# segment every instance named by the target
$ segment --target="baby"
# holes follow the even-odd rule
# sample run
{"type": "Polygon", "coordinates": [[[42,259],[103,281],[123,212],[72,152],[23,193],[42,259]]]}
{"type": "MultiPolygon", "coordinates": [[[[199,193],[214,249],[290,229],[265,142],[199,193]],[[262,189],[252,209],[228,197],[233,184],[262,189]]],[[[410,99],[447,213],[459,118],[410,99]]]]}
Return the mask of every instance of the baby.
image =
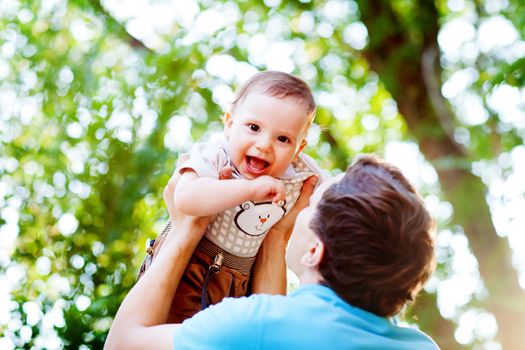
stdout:
{"type": "Polygon", "coordinates": [[[218,215],[210,225],[189,262],[175,295],[167,322],[182,322],[210,304],[216,304],[227,296],[237,297],[246,295],[252,266],[261,243],[270,228],[290,211],[299,196],[303,181],[314,174],[323,180],[323,173],[311,158],[301,152],[307,144],[305,137],[315,115],[315,104],[311,91],[305,82],[287,73],[266,71],[255,75],[247,81],[238,93],[229,111],[224,114],[224,137],[210,142],[194,144],[188,159],[178,167],[181,177],[175,190],[175,205],[180,212],[194,216],[218,215]],[[225,167],[231,167],[233,180],[219,180],[219,171],[225,167]]]}

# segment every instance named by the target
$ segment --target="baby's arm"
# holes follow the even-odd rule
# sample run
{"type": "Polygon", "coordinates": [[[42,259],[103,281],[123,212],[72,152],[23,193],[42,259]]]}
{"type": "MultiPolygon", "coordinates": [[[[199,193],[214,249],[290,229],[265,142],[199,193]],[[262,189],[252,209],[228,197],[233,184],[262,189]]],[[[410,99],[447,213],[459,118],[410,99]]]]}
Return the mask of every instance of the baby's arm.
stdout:
{"type": "Polygon", "coordinates": [[[175,206],[181,213],[192,216],[203,216],[214,215],[249,200],[256,201],[270,200],[277,202],[285,198],[285,190],[284,185],[280,181],[269,176],[262,176],[252,180],[242,179],[237,179],[221,180],[209,177],[199,177],[196,172],[187,169],[182,175],[175,189],[175,206]]]}

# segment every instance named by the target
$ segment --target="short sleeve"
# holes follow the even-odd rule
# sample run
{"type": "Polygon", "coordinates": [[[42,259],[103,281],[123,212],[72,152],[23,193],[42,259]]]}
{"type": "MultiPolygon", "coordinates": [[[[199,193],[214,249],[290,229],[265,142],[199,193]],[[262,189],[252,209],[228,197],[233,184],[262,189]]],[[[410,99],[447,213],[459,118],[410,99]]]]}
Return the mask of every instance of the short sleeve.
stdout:
{"type": "Polygon", "coordinates": [[[300,159],[308,171],[310,171],[318,175],[319,179],[318,184],[327,180],[330,176],[326,171],[322,169],[312,157],[306,154],[301,152],[300,155],[300,159]]]}
{"type": "Polygon", "coordinates": [[[253,297],[248,298],[244,297],[242,298],[227,298],[218,304],[211,306],[205,310],[201,311],[191,318],[184,321],[176,330],[174,336],[174,350],[195,349],[245,349],[252,348],[256,344],[260,344],[260,338],[262,333],[257,315],[260,311],[253,297]]]}
{"type": "Polygon", "coordinates": [[[221,144],[212,142],[208,143],[196,143],[191,149],[188,155],[188,159],[178,166],[178,172],[181,173],[186,170],[190,169],[196,172],[199,177],[207,177],[218,178],[219,170],[223,168],[228,162],[228,158],[225,149],[221,144]]]}

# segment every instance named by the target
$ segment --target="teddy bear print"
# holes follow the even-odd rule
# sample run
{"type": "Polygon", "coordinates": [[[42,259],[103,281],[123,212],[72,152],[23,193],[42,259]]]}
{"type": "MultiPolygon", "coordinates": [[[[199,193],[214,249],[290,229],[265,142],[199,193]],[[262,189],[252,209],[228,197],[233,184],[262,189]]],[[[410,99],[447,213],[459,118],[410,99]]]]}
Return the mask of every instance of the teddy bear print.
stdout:
{"type": "Polygon", "coordinates": [[[234,220],[237,227],[246,234],[252,236],[259,236],[264,234],[277,222],[284,216],[286,211],[284,206],[279,206],[272,202],[265,202],[255,203],[251,201],[247,201],[240,205],[240,209],[235,216],[234,220]]]}

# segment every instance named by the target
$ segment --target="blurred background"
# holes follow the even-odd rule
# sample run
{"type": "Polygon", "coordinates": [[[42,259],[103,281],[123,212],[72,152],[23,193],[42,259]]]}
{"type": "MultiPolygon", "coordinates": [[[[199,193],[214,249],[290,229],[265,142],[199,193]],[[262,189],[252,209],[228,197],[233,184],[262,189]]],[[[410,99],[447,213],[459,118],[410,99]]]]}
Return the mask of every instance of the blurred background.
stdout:
{"type": "Polygon", "coordinates": [[[332,173],[341,172],[357,153],[374,152],[401,167],[417,186],[438,223],[437,248],[438,269],[413,307],[404,313],[404,321],[429,333],[443,349],[523,349],[522,333],[525,329],[525,76],[525,3],[520,0],[438,0],[280,1],[140,0],[130,1],[0,0],[0,349],[101,349],[116,310],[135,280],[137,268],[145,254],[145,239],[155,237],[168,219],[161,195],[179,153],[188,149],[193,141],[222,130],[220,116],[239,84],[259,69],[276,69],[299,75],[312,86],[319,106],[315,124],[309,135],[307,152],[332,173]]]}

